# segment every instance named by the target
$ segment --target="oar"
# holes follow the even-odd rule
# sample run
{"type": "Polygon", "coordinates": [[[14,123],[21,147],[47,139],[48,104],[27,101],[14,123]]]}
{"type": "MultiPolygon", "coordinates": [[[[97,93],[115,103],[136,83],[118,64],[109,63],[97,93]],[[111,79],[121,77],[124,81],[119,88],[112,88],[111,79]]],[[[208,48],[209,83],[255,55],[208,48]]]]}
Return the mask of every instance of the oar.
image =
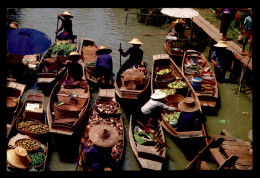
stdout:
{"type": "Polygon", "coordinates": [[[153,135],[153,137],[157,139],[161,145],[162,145],[167,148],[170,149],[168,145],[155,135],[154,133],[150,132],[148,128],[144,126],[141,122],[137,120],[138,123],[148,132],[153,135]]]}
{"type": "MultiPolygon", "coordinates": [[[[120,68],[121,66],[121,50],[120,52],[120,68]]],[[[121,42],[120,44],[120,51],[121,49],[121,42]]]]}
{"type": "MultiPolygon", "coordinates": [[[[59,18],[59,14],[57,17],[57,23],[56,32],[58,30],[59,18]]],[[[56,42],[57,34],[59,33],[56,33],[55,40],[56,42]]]]}
{"type": "Polygon", "coordinates": [[[162,35],[166,35],[168,33],[159,33],[157,34],[145,34],[145,36],[149,36],[162,35]]]}

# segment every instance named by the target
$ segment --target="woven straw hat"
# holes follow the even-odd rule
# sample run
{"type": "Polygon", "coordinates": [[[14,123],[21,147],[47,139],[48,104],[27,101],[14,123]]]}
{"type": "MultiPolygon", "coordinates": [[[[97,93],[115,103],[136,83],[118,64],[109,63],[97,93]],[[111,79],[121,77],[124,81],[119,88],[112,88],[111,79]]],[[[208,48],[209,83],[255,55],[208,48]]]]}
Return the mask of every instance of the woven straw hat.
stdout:
{"type": "Polygon", "coordinates": [[[27,152],[24,148],[20,147],[16,147],[15,149],[8,149],[7,152],[7,161],[11,166],[21,169],[27,169],[29,166],[31,162],[31,160],[27,153],[27,152]]]}
{"type": "Polygon", "coordinates": [[[134,38],[129,42],[127,43],[134,44],[140,44],[140,45],[145,43],[142,43],[140,39],[136,38],[134,38]]]}
{"type": "Polygon", "coordinates": [[[84,57],[78,53],[79,52],[74,51],[73,52],[72,51],[68,57],[69,57],[69,60],[71,60],[71,57],[77,56],[78,58],[76,59],[80,59],[84,57]]]}
{"type": "Polygon", "coordinates": [[[151,95],[151,98],[154,99],[162,99],[166,97],[167,96],[166,93],[163,92],[159,90],[156,90],[154,94],[151,95]]]}
{"type": "Polygon", "coordinates": [[[199,109],[201,107],[199,107],[200,105],[198,101],[196,101],[191,97],[186,97],[185,99],[180,102],[179,101],[178,107],[179,109],[184,111],[185,112],[193,112],[199,109]]]}
{"type": "Polygon", "coordinates": [[[172,23],[175,23],[173,24],[182,23],[187,23],[182,19],[178,19],[172,23]]]}
{"type": "Polygon", "coordinates": [[[20,28],[17,22],[13,22],[9,24],[10,27],[14,29],[19,29],[20,28]]]}
{"type": "Polygon", "coordinates": [[[110,147],[116,144],[118,140],[119,135],[116,129],[116,128],[113,127],[109,125],[101,124],[100,125],[96,125],[91,128],[89,132],[89,137],[92,142],[96,145],[102,147],[110,147]]]}
{"type": "Polygon", "coordinates": [[[218,41],[218,43],[213,46],[218,47],[224,47],[222,48],[228,47],[228,44],[224,41],[218,41]]]}
{"type": "Polygon", "coordinates": [[[96,50],[96,54],[99,54],[97,55],[102,54],[104,54],[102,53],[108,54],[112,52],[112,50],[105,45],[101,45],[97,51],[96,50]]]}
{"type": "Polygon", "coordinates": [[[66,16],[70,16],[70,18],[74,18],[73,17],[69,11],[64,11],[64,13],[59,16],[64,16],[62,17],[66,16]]]}

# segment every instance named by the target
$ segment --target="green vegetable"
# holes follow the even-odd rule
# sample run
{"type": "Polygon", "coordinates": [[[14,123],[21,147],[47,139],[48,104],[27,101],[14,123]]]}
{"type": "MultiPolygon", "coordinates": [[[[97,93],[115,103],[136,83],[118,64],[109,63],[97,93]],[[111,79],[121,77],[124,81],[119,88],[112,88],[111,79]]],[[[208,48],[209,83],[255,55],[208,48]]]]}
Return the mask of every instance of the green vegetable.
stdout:
{"type": "Polygon", "coordinates": [[[180,81],[181,82],[172,82],[168,84],[168,87],[170,88],[181,89],[179,88],[184,88],[188,85],[184,82],[180,81]]]}
{"type": "Polygon", "coordinates": [[[95,66],[97,64],[95,62],[91,61],[92,62],[88,62],[87,65],[88,66],[95,66]]]}
{"type": "Polygon", "coordinates": [[[164,69],[163,69],[156,73],[157,74],[162,75],[167,74],[171,72],[171,69],[166,69],[168,68],[164,69]]]}
{"type": "Polygon", "coordinates": [[[29,167],[33,167],[37,166],[41,164],[45,161],[45,157],[42,153],[38,152],[36,153],[28,153],[29,158],[30,157],[32,162],[31,163],[29,167]]]}
{"type": "Polygon", "coordinates": [[[159,89],[163,92],[167,94],[165,95],[172,95],[176,93],[176,89],[159,89]]]}
{"type": "Polygon", "coordinates": [[[58,43],[54,46],[52,46],[49,50],[51,54],[51,57],[56,57],[56,54],[59,50],[59,55],[65,57],[69,55],[71,53],[69,52],[76,51],[77,47],[74,45],[72,45],[66,42],[60,42],[58,43]]]}
{"type": "Polygon", "coordinates": [[[179,116],[180,116],[181,112],[173,112],[175,113],[165,114],[164,115],[164,120],[168,122],[169,123],[173,124],[177,124],[179,116]]]}
{"type": "Polygon", "coordinates": [[[58,106],[65,104],[61,101],[60,101],[55,105],[58,106]]]}

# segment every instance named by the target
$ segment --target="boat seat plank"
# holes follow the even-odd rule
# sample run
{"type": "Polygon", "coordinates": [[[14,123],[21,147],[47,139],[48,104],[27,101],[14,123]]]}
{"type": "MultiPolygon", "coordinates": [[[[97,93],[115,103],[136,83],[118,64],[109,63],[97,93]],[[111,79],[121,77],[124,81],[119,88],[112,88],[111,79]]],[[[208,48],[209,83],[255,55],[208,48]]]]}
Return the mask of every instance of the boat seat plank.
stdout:
{"type": "Polygon", "coordinates": [[[201,161],[200,165],[200,169],[203,170],[210,170],[210,169],[206,161],[201,161]]]}
{"type": "Polygon", "coordinates": [[[56,79],[57,78],[38,78],[38,83],[50,83],[56,79]]]}
{"type": "Polygon", "coordinates": [[[247,146],[243,146],[231,145],[221,145],[221,149],[222,148],[225,150],[235,150],[248,151],[252,150],[252,148],[247,146]]]}
{"type": "Polygon", "coordinates": [[[225,145],[231,145],[244,146],[248,146],[252,147],[251,142],[239,141],[231,141],[225,140],[225,142],[224,140],[222,144],[225,145]]]}
{"type": "Polygon", "coordinates": [[[214,158],[218,164],[218,165],[222,165],[225,161],[225,160],[224,156],[220,153],[219,148],[211,148],[209,149],[214,158]]]}

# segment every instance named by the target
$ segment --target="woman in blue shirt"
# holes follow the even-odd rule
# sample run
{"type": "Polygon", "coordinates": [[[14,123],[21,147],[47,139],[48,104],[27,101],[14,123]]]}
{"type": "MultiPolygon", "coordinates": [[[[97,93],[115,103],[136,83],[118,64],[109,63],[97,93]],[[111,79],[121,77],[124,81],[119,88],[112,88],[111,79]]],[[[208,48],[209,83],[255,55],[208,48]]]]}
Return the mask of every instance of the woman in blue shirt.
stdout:
{"type": "Polygon", "coordinates": [[[109,54],[113,51],[106,46],[107,45],[102,45],[96,52],[96,53],[98,56],[95,67],[94,71],[94,75],[97,79],[100,84],[102,81],[102,77],[106,78],[105,79],[105,83],[106,85],[109,84],[110,81],[112,76],[113,67],[112,56],[109,54]]]}

